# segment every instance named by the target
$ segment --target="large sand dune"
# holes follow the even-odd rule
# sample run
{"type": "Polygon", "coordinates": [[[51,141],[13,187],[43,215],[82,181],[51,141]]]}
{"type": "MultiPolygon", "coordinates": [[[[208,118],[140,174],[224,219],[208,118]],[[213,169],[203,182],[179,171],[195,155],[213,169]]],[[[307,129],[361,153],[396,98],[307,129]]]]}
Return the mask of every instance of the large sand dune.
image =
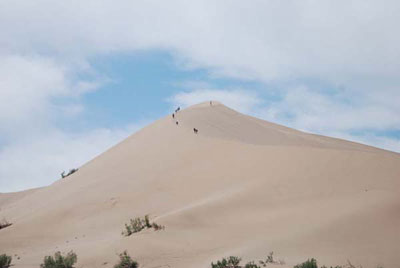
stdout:
{"type": "Polygon", "coordinates": [[[44,257],[58,250],[66,252],[72,249],[78,254],[78,267],[112,267],[118,260],[117,254],[126,249],[143,267],[210,268],[210,262],[229,255],[239,255],[245,260],[262,259],[272,250],[276,259],[283,259],[287,264],[278,267],[290,267],[311,257],[316,257],[320,264],[333,265],[344,264],[349,260],[364,267],[400,267],[400,155],[395,153],[351,142],[305,133],[240,114],[218,103],[203,103],[178,112],[179,126],[171,116],[161,119],[143,129],[80,168],[78,172],[47,187],[21,193],[0,195],[0,215],[15,224],[0,231],[0,253],[17,254],[21,259],[14,258],[15,267],[38,267],[44,257]],[[125,223],[131,218],[146,215],[166,227],[163,231],[146,230],[128,237],[120,235],[125,223]],[[193,126],[200,130],[198,134],[193,134],[193,126]]]}

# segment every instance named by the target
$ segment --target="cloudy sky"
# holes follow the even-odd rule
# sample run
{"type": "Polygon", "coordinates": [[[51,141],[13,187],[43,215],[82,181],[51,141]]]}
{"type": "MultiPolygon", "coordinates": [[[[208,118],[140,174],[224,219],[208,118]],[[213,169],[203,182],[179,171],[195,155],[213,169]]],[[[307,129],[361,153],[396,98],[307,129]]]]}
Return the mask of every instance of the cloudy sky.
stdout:
{"type": "Polygon", "coordinates": [[[224,0],[195,1],[79,0],[62,1],[44,0],[28,1],[0,0],[0,192],[16,191],[49,184],[58,179],[62,170],[78,167],[143,126],[168,113],[177,105],[184,106],[211,99],[219,100],[239,111],[305,131],[349,139],[394,151],[400,151],[400,1],[338,0],[334,1],[314,0],[295,1],[261,0],[246,1],[224,0]]]}

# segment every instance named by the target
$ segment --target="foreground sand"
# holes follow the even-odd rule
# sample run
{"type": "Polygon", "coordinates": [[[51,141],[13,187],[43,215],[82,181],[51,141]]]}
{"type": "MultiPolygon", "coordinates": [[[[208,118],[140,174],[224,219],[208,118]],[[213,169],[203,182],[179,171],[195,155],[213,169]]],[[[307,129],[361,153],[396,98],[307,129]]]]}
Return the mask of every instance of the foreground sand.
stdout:
{"type": "Polygon", "coordinates": [[[143,267],[210,268],[210,262],[229,255],[238,255],[245,260],[262,259],[272,250],[275,258],[284,260],[286,264],[278,267],[290,267],[310,257],[316,257],[320,264],[331,265],[345,264],[348,260],[365,268],[381,265],[387,268],[400,266],[400,155],[371,147],[341,140],[308,134],[243,115],[217,103],[211,107],[206,103],[180,111],[175,118],[179,121],[178,127],[171,116],[158,120],[80,168],[78,172],[47,187],[20,193],[0,195],[0,215],[15,224],[0,231],[0,252],[20,256],[20,260],[14,259],[15,267],[38,267],[45,255],[73,250],[78,254],[78,267],[112,267],[118,260],[117,254],[126,249],[143,267]],[[146,230],[128,237],[120,235],[124,225],[130,218],[146,215],[166,227],[163,231],[146,230]],[[193,133],[193,127],[200,129],[197,135],[193,133]]]}

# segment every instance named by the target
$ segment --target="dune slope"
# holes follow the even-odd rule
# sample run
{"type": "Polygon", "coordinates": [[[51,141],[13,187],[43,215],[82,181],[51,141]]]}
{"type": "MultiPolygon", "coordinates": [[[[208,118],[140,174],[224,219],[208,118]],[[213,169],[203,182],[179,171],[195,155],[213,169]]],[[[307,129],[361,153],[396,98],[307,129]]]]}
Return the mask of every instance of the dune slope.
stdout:
{"type": "Polygon", "coordinates": [[[15,267],[38,267],[45,255],[73,250],[78,254],[78,267],[112,267],[118,259],[117,254],[126,249],[143,267],[210,267],[210,262],[224,256],[237,255],[247,260],[264,258],[269,252],[274,251],[276,259],[283,259],[286,264],[279,267],[289,267],[311,257],[316,257],[321,264],[332,265],[344,264],[349,260],[364,267],[398,267],[400,260],[400,158],[398,154],[351,142],[305,133],[240,114],[218,103],[203,103],[178,112],[175,118],[168,116],[153,123],[86,164],[76,173],[49,186],[26,192],[0,196],[0,215],[14,224],[0,231],[0,253],[17,254],[21,259],[14,258],[15,267]],[[153,220],[166,227],[161,231],[146,230],[128,237],[120,235],[125,223],[132,217],[147,215],[153,220]],[[192,128],[196,128],[200,131],[196,135],[192,128]]]}

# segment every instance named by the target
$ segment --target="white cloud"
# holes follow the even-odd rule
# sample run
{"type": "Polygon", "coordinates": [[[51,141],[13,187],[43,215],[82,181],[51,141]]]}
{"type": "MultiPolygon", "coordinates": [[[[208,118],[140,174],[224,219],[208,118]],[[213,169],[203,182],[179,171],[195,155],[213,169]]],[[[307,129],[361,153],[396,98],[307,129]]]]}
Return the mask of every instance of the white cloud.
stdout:
{"type": "Polygon", "coordinates": [[[58,179],[60,172],[64,169],[80,166],[95,156],[124,138],[138,127],[132,126],[119,129],[94,129],[83,132],[75,129],[74,133],[61,130],[55,125],[64,119],[76,119],[84,111],[84,107],[80,100],[80,96],[101,86],[104,79],[98,79],[95,75],[91,74],[92,79],[88,81],[75,78],[75,72],[80,71],[80,74],[91,71],[83,65],[60,62],[51,57],[33,56],[1,55],[0,61],[0,191],[13,191],[46,185],[58,179]]]}
{"type": "MultiPolygon", "coordinates": [[[[41,58],[29,59],[18,56],[6,56],[0,58],[0,127],[0,131],[8,131],[12,128],[25,126],[33,118],[39,119],[45,117],[49,104],[49,99],[53,96],[65,94],[67,90],[64,72],[50,60],[41,58]]],[[[40,122],[36,121],[31,123],[36,124],[40,124],[40,122]]]]}
{"type": "MultiPolygon", "coordinates": [[[[305,86],[300,86],[288,89],[283,95],[282,99],[273,103],[262,111],[260,111],[260,115],[267,119],[291,125],[296,128],[303,129],[311,132],[324,133],[336,131],[346,131],[368,129],[382,130],[389,129],[398,129],[400,125],[400,117],[396,115],[400,114],[400,106],[392,106],[387,104],[386,100],[382,100],[370,97],[364,94],[355,95],[351,92],[346,92],[322,93],[318,91],[312,90],[305,86]]],[[[399,92],[396,97],[400,96],[399,92]]]]}
{"type": "Polygon", "coordinates": [[[83,80],[74,78],[75,72],[85,73],[76,65],[69,65],[66,63],[60,62],[50,57],[7,55],[2,55],[0,61],[0,135],[15,135],[26,129],[35,130],[47,127],[50,121],[58,116],[63,114],[68,115],[77,114],[83,110],[83,107],[78,103],[76,98],[85,93],[97,89],[101,84],[100,80],[95,77],[90,81],[83,80]],[[54,102],[58,98],[70,99],[69,101],[55,105],[54,102]]]}
{"type": "Polygon", "coordinates": [[[400,152],[400,139],[395,137],[378,135],[377,132],[385,132],[385,130],[400,130],[400,116],[400,106],[390,104],[394,98],[399,98],[400,94],[393,95],[393,97],[388,99],[376,98],[372,95],[362,94],[355,95],[351,92],[341,91],[328,94],[324,94],[312,90],[302,85],[301,87],[293,88],[282,94],[282,99],[272,103],[268,106],[257,111],[256,115],[268,120],[308,132],[320,134],[349,140],[393,151],[400,152]]]}
{"type": "Polygon", "coordinates": [[[35,1],[35,6],[28,2],[5,1],[0,6],[0,29],[2,45],[8,53],[38,51],[43,51],[63,55],[84,56],[115,51],[130,51],[140,49],[160,48],[176,52],[177,56],[184,59],[189,66],[198,66],[210,68],[216,73],[228,75],[266,80],[316,76],[338,82],[349,83],[356,75],[365,79],[369,76],[378,77],[397,76],[400,64],[399,57],[400,36],[396,35],[399,18],[400,5],[398,1],[390,0],[380,1],[364,0],[342,1],[254,1],[247,3],[240,1],[211,1],[191,2],[179,0],[169,1],[79,1],[75,0],[60,4],[50,0],[35,1]]]}

